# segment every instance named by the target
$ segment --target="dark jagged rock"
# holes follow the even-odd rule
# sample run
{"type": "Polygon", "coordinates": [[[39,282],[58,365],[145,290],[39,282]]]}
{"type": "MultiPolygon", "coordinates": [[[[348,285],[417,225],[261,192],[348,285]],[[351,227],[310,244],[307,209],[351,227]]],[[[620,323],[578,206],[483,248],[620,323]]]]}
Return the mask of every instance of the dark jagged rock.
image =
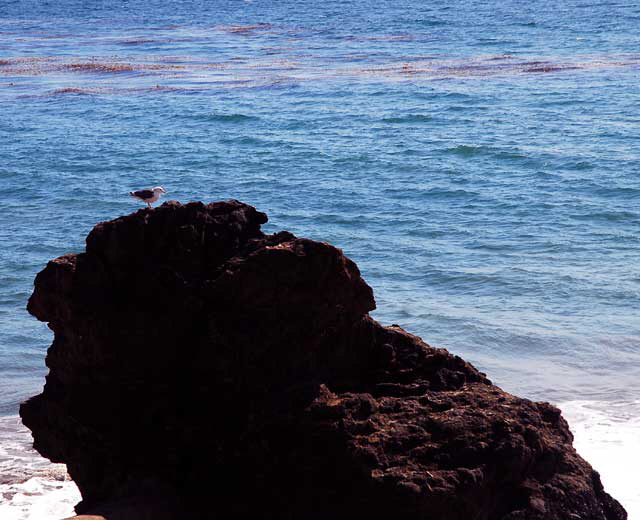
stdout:
{"type": "Polygon", "coordinates": [[[96,226],[88,237],[86,253],[66,255],[50,262],[37,277],[28,310],[56,333],[45,362],[50,370],[43,393],[21,405],[21,418],[34,434],[34,448],[53,461],[66,463],[83,496],[77,512],[103,514],[110,520],[138,518],[383,519],[502,520],[537,519],[625,520],[624,509],[603,490],[599,476],[572,448],[572,436],[558,409],[546,403],[536,403],[504,393],[467,362],[445,350],[433,348],[396,326],[383,327],[367,315],[375,306],[372,292],[353,263],[332,245],[294,237],[288,231],[266,236],[259,230],[267,216],[238,201],[208,204],[171,202],[96,226]]]}

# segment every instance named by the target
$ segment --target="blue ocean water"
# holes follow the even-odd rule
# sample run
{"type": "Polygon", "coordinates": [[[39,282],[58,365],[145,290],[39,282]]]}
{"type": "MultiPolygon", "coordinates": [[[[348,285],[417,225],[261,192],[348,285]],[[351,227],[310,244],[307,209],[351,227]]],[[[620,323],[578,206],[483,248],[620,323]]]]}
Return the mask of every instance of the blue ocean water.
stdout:
{"type": "Polygon", "coordinates": [[[640,156],[638,148],[640,56],[637,45],[640,4],[611,1],[522,2],[402,1],[162,1],[0,0],[0,415],[16,415],[19,402],[40,391],[45,373],[44,358],[52,333],[24,311],[34,277],[49,259],[84,248],[84,237],[96,223],[139,209],[128,191],[162,184],[179,201],[237,198],[269,213],[268,231],[287,229],[298,235],[331,242],[356,261],[376,296],[378,321],[397,324],[468,359],[506,390],[529,398],[554,402],[565,408],[584,453],[617,453],[600,462],[606,488],[640,517],[638,490],[624,488],[623,467],[632,459],[639,463],[640,417],[640,156]]]}

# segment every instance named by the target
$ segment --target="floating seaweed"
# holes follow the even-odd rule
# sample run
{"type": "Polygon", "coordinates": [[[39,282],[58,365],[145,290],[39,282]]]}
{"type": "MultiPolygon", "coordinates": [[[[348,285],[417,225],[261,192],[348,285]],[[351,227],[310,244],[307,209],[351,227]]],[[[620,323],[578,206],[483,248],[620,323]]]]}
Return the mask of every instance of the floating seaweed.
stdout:
{"type": "Polygon", "coordinates": [[[90,62],[88,63],[75,63],[62,65],[65,68],[73,71],[86,72],[117,73],[124,72],[130,72],[135,70],[134,67],[128,64],[110,63],[96,63],[90,62]]]}
{"type": "Polygon", "coordinates": [[[219,27],[223,30],[232,33],[247,33],[262,30],[267,30],[272,28],[272,25],[267,23],[258,23],[260,24],[241,25],[237,25],[225,26],[219,27]]]}

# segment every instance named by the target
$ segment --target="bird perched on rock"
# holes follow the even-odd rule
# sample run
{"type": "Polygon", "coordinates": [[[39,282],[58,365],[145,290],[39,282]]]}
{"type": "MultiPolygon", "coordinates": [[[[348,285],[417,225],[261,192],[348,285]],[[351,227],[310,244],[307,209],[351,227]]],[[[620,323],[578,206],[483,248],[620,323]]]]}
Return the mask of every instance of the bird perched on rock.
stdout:
{"type": "Polygon", "coordinates": [[[148,204],[148,207],[151,208],[151,203],[155,202],[159,199],[161,195],[167,193],[165,189],[161,185],[148,190],[130,191],[131,196],[140,200],[148,204]]]}

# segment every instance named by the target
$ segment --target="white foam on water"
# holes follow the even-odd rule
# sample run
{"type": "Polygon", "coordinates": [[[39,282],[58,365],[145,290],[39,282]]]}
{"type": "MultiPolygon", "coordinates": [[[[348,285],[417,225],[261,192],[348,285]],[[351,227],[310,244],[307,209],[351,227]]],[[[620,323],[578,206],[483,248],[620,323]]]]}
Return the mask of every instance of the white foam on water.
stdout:
{"type": "Polygon", "coordinates": [[[57,480],[46,477],[33,477],[25,482],[11,485],[0,485],[0,517],[4,520],[57,520],[74,516],[73,506],[80,500],[80,494],[74,483],[70,480],[57,480]]]}
{"type": "Polygon", "coordinates": [[[79,490],[67,474],[65,465],[52,463],[42,457],[31,448],[32,440],[29,430],[24,427],[17,416],[0,417],[0,520],[58,520],[74,515],[73,507],[81,498],[79,490]]]}
{"type": "Polygon", "coordinates": [[[640,401],[614,403],[594,401],[571,401],[558,404],[574,435],[574,446],[578,453],[594,467],[600,474],[605,490],[622,504],[627,511],[629,520],[640,520],[640,481],[637,477],[637,468],[640,464],[640,401]]]}

